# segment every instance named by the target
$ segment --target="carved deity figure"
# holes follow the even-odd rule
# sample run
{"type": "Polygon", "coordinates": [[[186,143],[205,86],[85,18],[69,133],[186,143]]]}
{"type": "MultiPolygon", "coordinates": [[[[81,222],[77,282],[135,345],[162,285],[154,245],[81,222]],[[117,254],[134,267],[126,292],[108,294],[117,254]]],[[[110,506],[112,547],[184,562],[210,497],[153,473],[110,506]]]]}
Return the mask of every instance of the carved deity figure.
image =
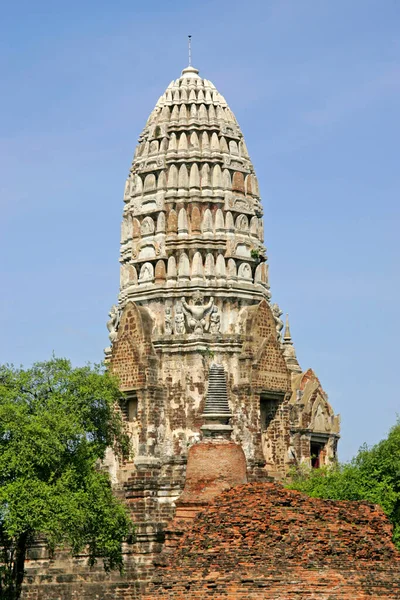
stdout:
{"type": "Polygon", "coordinates": [[[193,297],[193,304],[189,305],[183,296],[181,300],[184,311],[185,310],[188,326],[193,333],[199,334],[203,334],[206,324],[205,316],[211,311],[214,304],[214,300],[211,296],[208,304],[204,305],[204,295],[197,291],[193,297]]]}
{"type": "Polygon", "coordinates": [[[278,304],[274,303],[271,307],[272,312],[276,323],[276,326],[277,336],[279,340],[281,337],[281,332],[284,326],[284,324],[281,318],[280,318],[283,313],[278,304]]]}
{"type": "Polygon", "coordinates": [[[167,305],[165,308],[165,324],[164,328],[165,334],[170,335],[172,334],[172,321],[171,308],[167,305]]]}
{"type": "Polygon", "coordinates": [[[117,332],[119,324],[120,318],[120,311],[116,305],[113,305],[110,310],[109,315],[110,319],[107,322],[107,328],[109,332],[109,337],[111,344],[116,340],[117,336],[117,332]]]}
{"type": "Polygon", "coordinates": [[[175,334],[181,335],[186,333],[185,322],[185,317],[183,312],[182,307],[179,303],[176,307],[175,311],[174,326],[174,330],[175,334]]]}
{"type": "Polygon", "coordinates": [[[211,313],[210,318],[209,326],[208,328],[208,332],[212,334],[216,334],[219,333],[220,329],[220,316],[218,312],[218,308],[214,306],[211,313]]]}

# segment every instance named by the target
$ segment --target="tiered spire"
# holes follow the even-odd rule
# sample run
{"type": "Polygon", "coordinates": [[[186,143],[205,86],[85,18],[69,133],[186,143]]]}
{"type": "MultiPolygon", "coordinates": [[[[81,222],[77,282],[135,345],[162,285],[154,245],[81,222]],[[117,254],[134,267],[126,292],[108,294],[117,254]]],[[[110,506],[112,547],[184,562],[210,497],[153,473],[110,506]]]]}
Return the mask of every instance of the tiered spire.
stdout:
{"type": "MultiPolygon", "coordinates": [[[[225,100],[210,81],[201,78],[197,69],[189,65],[178,80],[172,81],[152,112],[140,137],[125,189],[125,203],[121,239],[121,282],[120,305],[124,305],[128,300],[140,301],[160,297],[165,300],[183,295],[191,298],[196,289],[200,289],[204,296],[213,297],[216,291],[235,291],[236,296],[259,301],[264,297],[269,298],[268,275],[263,237],[262,210],[257,181],[240,128],[225,100]]],[[[178,313],[175,306],[170,314],[173,320],[178,313]]],[[[211,325],[207,322],[204,327],[205,332],[211,325]]]]}
{"type": "Polygon", "coordinates": [[[290,371],[295,372],[301,373],[302,371],[297,359],[296,353],[292,339],[290,330],[289,321],[289,317],[286,313],[286,317],[285,328],[283,338],[283,351],[288,367],[290,371]]]}

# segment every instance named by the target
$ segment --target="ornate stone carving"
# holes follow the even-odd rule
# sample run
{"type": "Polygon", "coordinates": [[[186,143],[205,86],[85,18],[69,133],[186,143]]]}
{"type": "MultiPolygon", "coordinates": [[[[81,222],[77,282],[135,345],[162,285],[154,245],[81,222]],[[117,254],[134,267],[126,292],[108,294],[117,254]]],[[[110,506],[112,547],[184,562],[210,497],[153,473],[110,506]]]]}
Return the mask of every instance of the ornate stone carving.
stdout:
{"type": "Polygon", "coordinates": [[[140,271],[139,282],[149,282],[153,280],[154,276],[154,268],[152,264],[150,263],[144,263],[140,271]]]}
{"type": "Polygon", "coordinates": [[[249,281],[253,280],[252,279],[252,273],[251,268],[248,263],[243,263],[239,266],[238,273],[238,278],[242,280],[249,281]]]}
{"type": "Polygon", "coordinates": [[[141,226],[141,232],[142,236],[149,235],[153,234],[155,230],[154,220],[150,217],[148,216],[143,219],[141,226]]]}
{"type": "Polygon", "coordinates": [[[193,297],[193,304],[190,305],[186,302],[185,297],[181,297],[182,306],[185,311],[188,326],[191,331],[196,334],[201,334],[204,332],[206,325],[205,317],[209,314],[214,304],[214,300],[212,296],[209,302],[204,306],[204,295],[200,292],[196,292],[193,297]]]}
{"type": "Polygon", "coordinates": [[[172,323],[172,319],[171,308],[167,305],[165,308],[165,318],[164,331],[166,335],[171,335],[173,330],[172,323]]]}
{"type": "Polygon", "coordinates": [[[117,333],[120,320],[120,314],[121,316],[120,310],[116,305],[112,305],[111,310],[110,308],[109,315],[110,319],[107,322],[107,328],[109,332],[109,338],[112,345],[117,338],[118,333],[117,333]]]}
{"type": "Polygon", "coordinates": [[[178,303],[175,308],[174,326],[174,330],[175,334],[180,335],[185,334],[186,332],[185,321],[185,316],[183,310],[182,305],[178,303]]]}
{"type": "Polygon", "coordinates": [[[248,220],[247,216],[242,214],[237,217],[236,222],[236,229],[240,232],[247,232],[249,227],[248,220]]]}
{"type": "Polygon", "coordinates": [[[212,334],[216,334],[219,333],[220,329],[220,316],[218,310],[218,309],[215,305],[212,309],[209,322],[208,331],[208,332],[212,334]]]}
{"type": "Polygon", "coordinates": [[[283,313],[278,304],[274,303],[271,307],[272,312],[276,323],[276,326],[277,336],[280,341],[281,338],[281,332],[284,326],[283,320],[280,318],[283,313]]]}

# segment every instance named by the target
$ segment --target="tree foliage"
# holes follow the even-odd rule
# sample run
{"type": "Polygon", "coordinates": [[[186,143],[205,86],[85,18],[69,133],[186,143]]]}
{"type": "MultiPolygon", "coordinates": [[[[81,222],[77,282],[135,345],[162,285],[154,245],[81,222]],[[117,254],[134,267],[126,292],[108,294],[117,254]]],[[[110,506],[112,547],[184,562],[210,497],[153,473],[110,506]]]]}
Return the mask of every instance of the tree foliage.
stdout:
{"type": "Polygon", "coordinates": [[[342,500],[363,500],[380,505],[388,516],[393,525],[393,540],[400,550],[400,421],[395,425],[389,432],[388,437],[372,447],[363,446],[353,460],[348,463],[335,465],[329,468],[314,469],[308,472],[298,469],[292,473],[290,487],[304,492],[313,497],[342,500]]]}
{"type": "Polygon", "coordinates": [[[122,568],[122,542],[130,533],[130,521],[125,508],[113,495],[108,474],[98,469],[108,447],[125,456],[128,451],[128,442],[119,413],[114,408],[121,395],[114,378],[100,366],[73,368],[68,360],[54,358],[47,362],[37,363],[27,370],[0,365],[0,598],[12,600],[20,596],[27,547],[34,537],[44,537],[51,551],[58,546],[67,546],[76,554],[86,548],[91,565],[98,558],[102,558],[106,569],[122,568]]]}

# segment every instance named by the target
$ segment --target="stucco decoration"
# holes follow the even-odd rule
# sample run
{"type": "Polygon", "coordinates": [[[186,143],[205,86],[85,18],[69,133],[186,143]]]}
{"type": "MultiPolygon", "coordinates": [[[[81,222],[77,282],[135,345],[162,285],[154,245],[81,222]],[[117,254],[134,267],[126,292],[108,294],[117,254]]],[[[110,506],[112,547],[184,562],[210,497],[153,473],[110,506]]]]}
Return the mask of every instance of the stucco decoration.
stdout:
{"type": "Polygon", "coordinates": [[[278,339],[281,339],[281,333],[284,326],[283,320],[280,317],[282,316],[283,312],[277,303],[273,303],[271,307],[274,318],[275,318],[277,335],[278,339]]]}
{"type": "Polygon", "coordinates": [[[204,305],[204,295],[197,291],[193,297],[193,304],[188,304],[183,296],[181,299],[182,305],[185,312],[189,331],[190,331],[196,334],[202,334],[204,331],[207,323],[205,317],[210,313],[214,303],[213,297],[211,297],[208,303],[204,305]]]}
{"type": "Polygon", "coordinates": [[[110,319],[107,322],[107,328],[109,332],[109,337],[111,344],[115,341],[117,337],[117,333],[120,319],[120,309],[114,304],[111,308],[109,314],[110,319]]]}
{"type": "Polygon", "coordinates": [[[185,315],[183,311],[182,304],[178,303],[175,308],[174,326],[174,330],[175,334],[180,335],[185,334],[186,332],[185,321],[185,315]]]}

